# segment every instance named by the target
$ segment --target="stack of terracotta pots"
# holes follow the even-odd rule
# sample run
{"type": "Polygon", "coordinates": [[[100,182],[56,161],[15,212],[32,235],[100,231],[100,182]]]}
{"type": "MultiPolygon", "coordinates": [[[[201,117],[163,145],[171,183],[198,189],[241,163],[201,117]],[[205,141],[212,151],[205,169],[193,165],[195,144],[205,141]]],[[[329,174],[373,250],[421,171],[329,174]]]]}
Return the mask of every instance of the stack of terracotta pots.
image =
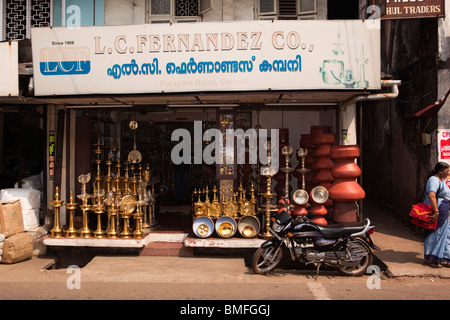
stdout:
{"type": "Polygon", "coordinates": [[[342,145],[340,146],[331,146],[330,153],[331,158],[335,160],[336,164],[331,171],[334,181],[329,190],[329,196],[333,201],[333,211],[332,220],[335,222],[357,222],[357,204],[355,202],[365,198],[365,192],[357,182],[356,180],[361,174],[361,170],[354,160],[360,156],[360,149],[358,145],[342,145]]]}

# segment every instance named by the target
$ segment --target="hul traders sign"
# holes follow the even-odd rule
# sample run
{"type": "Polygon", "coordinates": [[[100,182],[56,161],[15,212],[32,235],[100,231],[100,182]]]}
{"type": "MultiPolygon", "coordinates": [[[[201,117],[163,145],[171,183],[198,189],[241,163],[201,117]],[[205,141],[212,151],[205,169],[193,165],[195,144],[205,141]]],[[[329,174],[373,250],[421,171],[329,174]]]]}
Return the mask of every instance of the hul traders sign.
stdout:
{"type": "Polygon", "coordinates": [[[360,19],[375,19],[373,18],[390,19],[417,18],[445,17],[445,0],[359,0],[359,15],[360,19]]]}
{"type": "Polygon", "coordinates": [[[119,26],[104,26],[69,28],[60,27],[32,29],[32,46],[36,95],[116,94],[171,92],[216,91],[282,90],[332,89],[347,90],[380,89],[380,30],[373,25],[357,20],[335,21],[272,21],[184,23],[119,26]]]}

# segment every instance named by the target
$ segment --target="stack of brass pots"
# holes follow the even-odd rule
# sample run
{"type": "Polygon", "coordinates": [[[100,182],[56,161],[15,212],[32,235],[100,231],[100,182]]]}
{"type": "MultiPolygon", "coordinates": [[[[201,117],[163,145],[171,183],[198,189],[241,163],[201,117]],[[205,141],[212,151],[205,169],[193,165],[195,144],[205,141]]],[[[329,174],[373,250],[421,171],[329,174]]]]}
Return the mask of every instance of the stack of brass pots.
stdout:
{"type": "Polygon", "coordinates": [[[256,203],[255,190],[252,182],[249,191],[251,196],[247,199],[247,192],[240,183],[235,193],[232,186],[226,188],[222,185],[221,192],[220,203],[217,193],[218,189],[213,187],[212,202],[209,189],[207,185],[203,190],[197,189],[193,191],[198,200],[193,204],[195,218],[192,226],[194,234],[200,238],[206,238],[211,236],[215,231],[218,236],[222,238],[231,238],[236,235],[238,231],[245,238],[253,238],[257,236],[260,230],[260,224],[256,214],[256,203]],[[204,201],[201,200],[204,194],[204,201]]]}

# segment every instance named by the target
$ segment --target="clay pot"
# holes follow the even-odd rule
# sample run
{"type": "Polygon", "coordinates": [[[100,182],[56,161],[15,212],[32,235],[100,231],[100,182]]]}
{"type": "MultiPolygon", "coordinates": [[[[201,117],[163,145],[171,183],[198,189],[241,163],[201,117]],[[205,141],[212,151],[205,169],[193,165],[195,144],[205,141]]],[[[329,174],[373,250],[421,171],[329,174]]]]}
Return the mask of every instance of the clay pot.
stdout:
{"type": "Polygon", "coordinates": [[[330,145],[334,144],[335,140],[335,138],[334,134],[330,133],[318,133],[320,134],[316,134],[312,135],[312,143],[315,145],[330,145]]]}
{"type": "Polygon", "coordinates": [[[326,225],[328,224],[327,220],[325,218],[328,212],[325,206],[320,204],[313,204],[313,205],[310,209],[310,211],[314,213],[315,215],[311,220],[317,224],[326,225]]]}
{"type": "Polygon", "coordinates": [[[355,204],[356,203],[347,202],[343,202],[335,201],[333,204],[333,213],[332,217],[333,221],[338,222],[353,222],[357,221],[357,208],[355,204]]]}
{"type": "Polygon", "coordinates": [[[340,180],[336,180],[329,189],[329,194],[330,198],[334,201],[342,201],[346,202],[351,201],[358,201],[365,198],[365,193],[359,184],[355,181],[340,180]]]}
{"type": "Polygon", "coordinates": [[[324,133],[329,133],[331,132],[331,128],[330,126],[320,125],[314,125],[316,126],[311,126],[310,131],[311,135],[314,135],[324,133]]]}
{"type": "Polygon", "coordinates": [[[335,160],[337,161],[342,160],[349,160],[347,159],[353,160],[359,157],[360,155],[360,150],[359,145],[340,145],[336,146],[332,146],[330,149],[330,157],[335,160]]]}
{"type": "Polygon", "coordinates": [[[336,164],[330,172],[335,180],[328,190],[330,199],[333,199],[333,211],[332,220],[336,222],[357,222],[357,212],[356,201],[358,201],[365,198],[365,192],[357,182],[356,179],[361,175],[361,170],[355,162],[355,159],[360,156],[360,150],[358,145],[350,145],[346,146],[332,146],[330,149],[330,157],[335,160],[336,164]]]}
{"type": "Polygon", "coordinates": [[[339,162],[331,169],[331,173],[334,179],[338,180],[339,179],[357,179],[361,174],[361,170],[358,165],[354,162],[350,162],[339,162]]]}

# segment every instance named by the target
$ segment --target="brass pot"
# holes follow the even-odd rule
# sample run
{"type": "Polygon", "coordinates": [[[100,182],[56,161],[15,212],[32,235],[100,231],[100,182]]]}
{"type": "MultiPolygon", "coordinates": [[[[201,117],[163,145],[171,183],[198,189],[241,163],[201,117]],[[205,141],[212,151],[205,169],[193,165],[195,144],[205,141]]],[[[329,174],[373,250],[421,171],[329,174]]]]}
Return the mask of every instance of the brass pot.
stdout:
{"type": "Polygon", "coordinates": [[[260,223],[257,217],[253,216],[244,216],[239,220],[238,225],[238,230],[242,237],[247,238],[255,238],[258,234],[260,231],[260,223]]]}
{"type": "Polygon", "coordinates": [[[237,224],[234,218],[227,216],[222,216],[216,221],[215,226],[216,233],[221,237],[224,238],[230,238],[234,236],[237,230],[237,224]]]}

